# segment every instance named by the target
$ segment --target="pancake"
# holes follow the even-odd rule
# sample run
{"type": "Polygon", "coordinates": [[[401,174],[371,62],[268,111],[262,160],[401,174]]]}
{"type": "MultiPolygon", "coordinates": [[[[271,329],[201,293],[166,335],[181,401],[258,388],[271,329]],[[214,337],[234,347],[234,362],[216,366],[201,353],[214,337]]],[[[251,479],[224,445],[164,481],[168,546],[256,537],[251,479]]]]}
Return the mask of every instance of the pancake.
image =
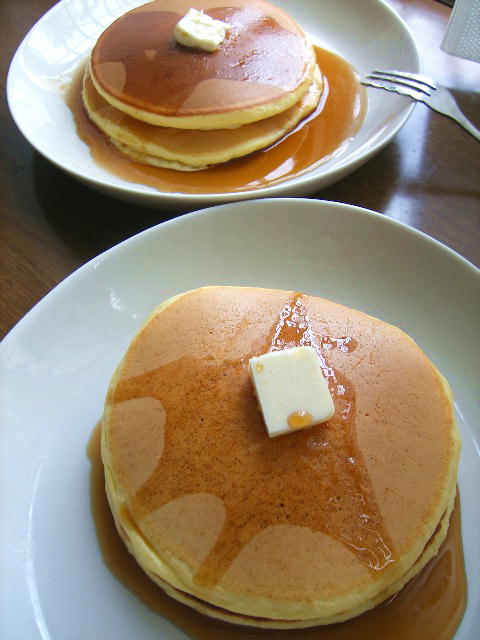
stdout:
{"type": "Polygon", "coordinates": [[[155,0],[124,14],[102,33],[92,51],[90,62],[91,77],[99,94],[114,107],[137,119],[154,125],[192,129],[216,129],[233,127],[267,118],[288,109],[301,99],[311,84],[316,63],[313,48],[299,25],[279,8],[261,0],[233,0],[226,3],[222,0],[155,0]],[[202,10],[213,18],[229,23],[232,28],[218,50],[210,53],[176,44],[173,33],[174,26],[191,7],[202,10]]]}
{"type": "Polygon", "coordinates": [[[111,382],[105,405],[102,429],[102,456],[105,468],[107,494],[120,533],[142,568],[172,596],[213,617],[258,627],[299,628],[345,620],[375,606],[398,591],[435,555],[445,536],[455,491],[460,443],[447,382],[409,336],[397,328],[362,313],[324,299],[286,291],[235,287],[205,287],[174,297],[156,309],[130,345],[111,382]],[[248,361],[251,356],[300,344],[311,344],[317,351],[335,403],[335,414],[329,422],[270,440],[266,433],[248,374],[248,361]]]}
{"type": "MultiPolygon", "coordinates": [[[[123,523],[115,517],[116,527],[128,550],[136,557],[139,564],[150,578],[161,587],[166,594],[200,613],[229,623],[265,629],[299,629],[341,623],[359,615],[383,603],[396,594],[412,579],[417,575],[438,552],[442,543],[445,539],[448,529],[450,517],[454,507],[455,491],[452,496],[447,510],[442,517],[436,530],[418,559],[406,574],[372,599],[363,603],[357,609],[322,618],[301,620],[275,620],[249,616],[243,614],[235,613],[216,607],[185,592],[174,588],[162,579],[149,568],[155,563],[155,558],[151,558],[151,551],[146,544],[142,536],[132,522],[127,520],[123,523]]],[[[110,503],[115,504],[115,495],[110,493],[108,481],[106,487],[110,503]]]]}
{"type": "Polygon", "coordinates": [[[95,90],[88,69],[85,74],[83,88],[83,102],[90,118],[120,151],[136,162],[185,171],[205,169],[215,164],[223,163],[235,158],[241,157],[268,146],[280,139],[317,107],[322,89],[322,78],[318,67],[314,79],[305,95],[294,105],[285,111],[269,118],[232,129],[208,130],[190,130],[155,126],[135,119],[112,106],[95,90]]]}

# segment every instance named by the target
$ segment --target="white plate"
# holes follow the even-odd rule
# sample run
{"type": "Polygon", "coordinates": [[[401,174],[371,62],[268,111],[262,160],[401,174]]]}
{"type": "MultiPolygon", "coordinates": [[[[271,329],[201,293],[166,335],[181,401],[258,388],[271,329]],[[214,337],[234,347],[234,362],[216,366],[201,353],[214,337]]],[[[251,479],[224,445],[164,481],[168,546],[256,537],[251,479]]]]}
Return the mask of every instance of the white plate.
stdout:
{"type": "MultiPolygon", "coordinates": [[[[333,158],[301,177],[267,188],[236,193],[195,195],[161,193],[150,187],[129,183],[111,174],[93,161],[86,145],[77,136],[71,112],[65,103],[61,88],[71,77],[74,71],[89,52],[100,33],[117,17],[136,5],[142,4],[142,0],[61,0],[33,27],[20,46],[12,62],[7,83],[7,96],[11,112],[22,133],[40,153],[63,169],[92,187],[113,196],[148,206],[188,208],[192,209],[222,202],[250,198],[310,194],[338,180],[358,167],[379,151],[396,133],[406,120],[413,107],[410,101],[387,92],[369,89],[369,108],[363,125],[344,153],[333,158]]],[[[357,3],[350,0],[299,0],[295,2],[278,0],[277,4],[282,6],[302,24],[315,42],[343,56],[361,73],[377,68],[394,68],[419,71],[418,53],[413,38],[400,18],[380,0],[363,0],[357,3]]]]}
{"type": "Polygon", "coordinates": [[[381,215],[348,205],[299,199],[265,200],[224,205],[181,217],[145,231],[92,260],[54,289],[13,329],[0,346],[1,396],[0,503],[2,541],[0,547],[0,637],[7,639],[97,640],[158,640],[162,638],[185,638],[172,625],[143,606],[105,567],[97,543],[89,505],[89,465],[85,450],[93,428],[101,415],[104,396],[111,374],[136,330],[157,303],[176,293],[206,284],[252,285],[305,291],[328,297],[380,317],[404,329],[418,342],[452,384],[463,441],[460,477],[464,550],[469,583],[468,607],[457,640],[471,640],[480,626],[480,563],[479,532],[480,440],[478,392],[480,272],[461,257],[425,235],[381,215]]]}

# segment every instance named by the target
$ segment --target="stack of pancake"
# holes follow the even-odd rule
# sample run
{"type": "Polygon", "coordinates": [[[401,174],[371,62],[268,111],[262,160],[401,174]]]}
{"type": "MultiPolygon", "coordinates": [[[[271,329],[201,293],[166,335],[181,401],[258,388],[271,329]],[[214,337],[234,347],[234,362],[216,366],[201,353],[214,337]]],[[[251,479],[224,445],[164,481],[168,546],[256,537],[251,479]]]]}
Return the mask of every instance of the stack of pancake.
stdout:
{"type": "Polygon", "coordinates": [[[144,571],[171,596],[205,614],[233,623],[270,628],[299,628],[344,621],[379,604],[400,590],[437,552],[446,534],[454,500],[460,443],[448,384],[412,339],[397,328],[362,313],[324,299],[288,291],[231,287],[205,287],[173,297],[155,310],[130,345],[111,382],[106,402],[102,427],[102,451],[109,502],[121,537],[144,571]],[[272,439],[268,438],[247,371],[250,357],[302,344],[312,346],[317,352],[335,404],[335,414],[328,422],[272,439]]]}
{"type": "Polygon", "coordinates": [[[93,50],[84,76],[83,101],[89,117],[123,154],[140,163],[186,171],[199,170],[243,156],[272,144],[284,136],[317,107],[322,91],[323,83],[312,45],[296,22],[281,10],[262,0],[161,0],[156,0],[126,13],[102,33],[93,50]],[[191,7],[231,25],[225,40],[216,51],[208,52],[177,44],[173,28],[191,7]]]}

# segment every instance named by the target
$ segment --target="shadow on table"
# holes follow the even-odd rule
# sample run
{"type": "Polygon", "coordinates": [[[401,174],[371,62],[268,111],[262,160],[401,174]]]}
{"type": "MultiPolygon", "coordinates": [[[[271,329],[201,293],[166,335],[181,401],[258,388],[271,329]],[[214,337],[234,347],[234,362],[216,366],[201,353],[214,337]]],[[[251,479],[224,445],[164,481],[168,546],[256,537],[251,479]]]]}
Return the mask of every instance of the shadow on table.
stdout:
{"type": "Polygon", "coordinates": [[[85,261],[131,236],[162,222],[181,214],[176,211],[158,210],[127,203],[102,194],[92,189],[73,178],[35,152],[32,165],[33,181],[36,198],[46,220],[54,233],[58,235],[61,241],[85,261]]]}
{"type": "MultiPolygon", "coordinates": [[[[152,209],[124,202],[97,192],[73,178],[35,152],[33,160],[33,180],[36,198],[46,220],[58,238],[82,260],[86,261],[118,243],[150,227],[178,216],[182,212],[152,209]]],[[[312,195],[311,198],[343,202],[372,209],[381,213],[385,211],[398,185],[398,171],[401,164],[401,151],[395,140],[376,156],[352,174],[338,182],[312,195]]]]}
{"type": "Polygon", "coordinates": [[[312,197],[318,199],[336,201],[367,208],[381,213],[385,212],[398,187],[398,176],[401,165],[401,151],[397,143],[394,139],[379,153],[355,171],[340,181],[316,193],[312,197]]]}

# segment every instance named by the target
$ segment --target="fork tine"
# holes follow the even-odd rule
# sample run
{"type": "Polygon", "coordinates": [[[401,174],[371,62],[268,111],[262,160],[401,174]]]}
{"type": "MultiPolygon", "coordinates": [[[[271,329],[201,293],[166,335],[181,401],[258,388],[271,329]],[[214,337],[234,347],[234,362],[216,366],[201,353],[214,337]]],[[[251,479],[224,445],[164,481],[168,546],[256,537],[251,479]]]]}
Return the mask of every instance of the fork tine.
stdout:
{"type": "Polygon", "coordinates": [[[423,75],[399,71],[382,71],[377,70],[360,78],[361,84],[394,92],[408,96],[427,105],[431,109],[454,120],[475,138],[480,141],[480,131],[465,116],[459,108],[453,96],[448,89],[437,84],[432,80],[423,75]]]}
{"type": "Polygon", "coordinates": [[[382,72],[375,72],[375,71],[367,75],[368,79],[378,80],[387,83],[398,86],[406,87],[429,97],[434,89],[424,84],[419,81],[401,76],[397,77],[390,73],[382,72]]]}
{"type": "Polygon", "coordinates": [[[380,70],[376,69],[371,73],[376,74],[381,74],[392,78],[396,78],[408,80],[411,80],[417,83],[425,85],[433,89],[437,88],[437,83],[430,78],[426,76],[419,74],[395,70],[380,70]]]}
{"type": "Polygon", "coordinates": [[[387,79],[380,79],[376,80],[368,76],[361,79],[361,83],[364,85],[382,89],[412,98],[418,101],[422,101],[428,98],[428,94],[418,88],[415,88],[410,85],[404,84],[387,79]]]}

